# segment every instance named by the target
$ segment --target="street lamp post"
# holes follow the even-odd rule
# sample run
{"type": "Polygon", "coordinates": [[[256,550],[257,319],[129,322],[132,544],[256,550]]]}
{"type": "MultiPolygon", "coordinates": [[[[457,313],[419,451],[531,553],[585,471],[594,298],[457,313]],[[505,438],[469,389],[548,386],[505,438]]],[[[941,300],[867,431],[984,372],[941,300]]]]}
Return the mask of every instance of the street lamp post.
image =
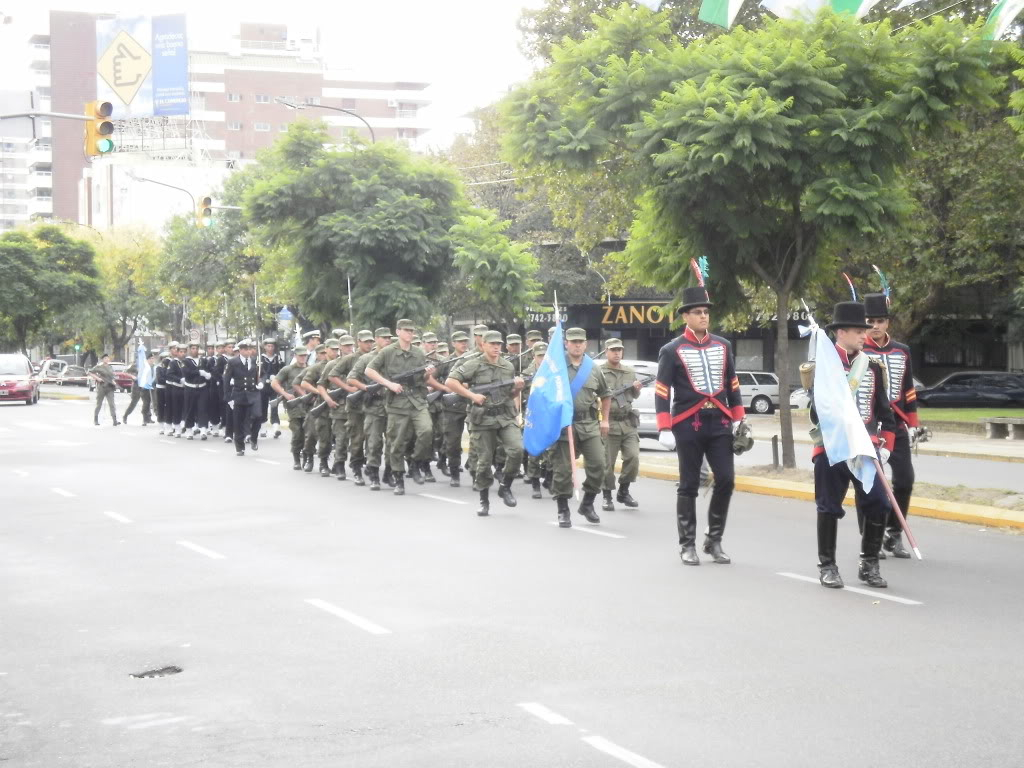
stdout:
{"type": "Polygon", "coordinates": [[[274,99],[279,103],[289,108],[297,110],[309,108],[313,108],[324,109],[344,113],[354,117],[363,122],[370,133],[371,143],[375,143],[375,134],[373,128],[365,118],[352,110],[327,105],[317,104],[299,104],[283,98],[279,97],[274,99]]]}

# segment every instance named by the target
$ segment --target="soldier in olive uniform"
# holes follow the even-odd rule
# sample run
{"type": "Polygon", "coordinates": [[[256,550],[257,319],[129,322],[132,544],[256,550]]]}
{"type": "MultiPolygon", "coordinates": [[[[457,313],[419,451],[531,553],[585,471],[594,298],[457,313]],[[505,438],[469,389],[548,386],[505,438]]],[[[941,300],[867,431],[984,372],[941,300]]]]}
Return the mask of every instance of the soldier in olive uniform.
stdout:
{"type": "MultiPolygon", "coordinates": [[[[293,360],[276,374],[272,376],[270,383],[273,390],[282,398],[287,401],[292,401],[303,394],[299,382],[304,375],[309,351],[305,346],[296,346],[293,351],[293,360]]],[[[291,435],[291,451],[294,463],[293,470],[302,470],[303,457],[302,453],[305,439],[304,424],[307,410],[304,404],[295,406],[288,412],[289,424],[291,435]]]]}
{"type": "MultiPolygon", "coordinates": [[[[443,404],[444,451],[448,461],[451,487],[459,487],[462,464],[462,439],[465,426],[467,411],[467,402],[460,399],[456,405],[443,404]]],[[[455,357],[459,357],[467,353],[469,338],[465,332],[457,331],[451,335],[451,342],[455,357]]],[[[452,363],[449,375],[453,374],[457,367],[465,363],[467,358],[452,363]]]]}
{"type": "MultiPolygon", "coordinates": [[[[567,347],[567,367],[570,384],[574,392],[574,415],[572,425],[563,430],[556,447],[553,459],[553,489],[557,505],[559,527],[571,527],[568,502],[573,492],[568,434],[568,429],[573,429],[575,453],[583,456],[586,477],[583,485],[584,495],[577,512],[594,525],[601,522],[592,504],[604,481],[606,459],[604,441],[609,432],[610,392],[601,368],[586,360],[586,331],[581,328],[571,328],[566,331],[567,347]],[[573,385],[583,365],[590,368],[587,380],[581,385],[573,385]],[[600,406],[600,421],[597,415],[600,406]]],[[[549,350],[549,354],[558,354],[556,350],[549,350]]]]}
{"type": "Polygon", "coordinates": [[[609,431],[605,442],[607,460],[603,491],[604,499],[602,510],[615,511],[611,493],[615,486],[615,463],[620,452],[622,456],[622,468],[616,500],[628,507],[635,508],[638,504],[629,493],[629,486],[637,479],[639,468],[639,454],[638,415],[632,410],[632,403],[641,390],[641,383],[633,368],[621,364],[624,346],[621,340],[612,338],[606,341],[604,345],[607,361],[602,368],[609,390],[614,393],[628,386],[612,398],[609,419],[609,431]]]}
{"type": "MultiPolygon", "coordinates": [[[[551,481],[551,462],[554,451],[550,448],[539,456],[531,456],[527,453],[528,460],[526,477],[533,490],[532,499],[543,499],[543,494],[541,490],[541,480],[544,479],[544,487],[550,489],[551,481]]],[[[532,360],[530,364],[524,371],[524,375],[532,377],[542,363],[548,347],[546,343],[540,342],[533,345],[532,350],[532,360]]],[[[527,403],[529,399],[529,385],[527,385],[522,394],[522,403],[527,403]]]]}
{"type": "Polygon", "coordinates": [[[340,346],[339,358],[325,367],[317,388],[320,396],[327,405],[329,426],[333,437],[335,458],[332,470],[340,481],[346,480],[345,465],[348,455],[349,435],[346,402],[347,395],[357,390],[347,383],[348,375],[357,357],[353,352],[355,341],[351,336],[344,335],[337,339],[340,346]],[[343,390],[336,398],[331,396],[329,392],[339,388],[343,390]]]}
{"type": "MultiPolygon", "coordinates": [[[[443,419],[444,406],[439,397],[427,406],[431,417],[432,427],[432,461],[436,458],[436,466],[444,474],[448,474],[447,465],[444,452],[444,442],[443,419]]],[[[422,338],[423,348],[428,360],[441,363],[443,359],[439,353],[438,349],[440,345],[435,332],[424,333],[422,338]]],[[[425,472],[425,481],[430,482],[437,482],[430,471],[428,463],[427,475],[425,472]]]]}
{"type": "Polygon", "coordinates": [[[477,441],[477,462],[474,474],[474,488],[480,495],[479,517],[489,515],[489,489],[493,480],[492,467],[498,445],[504,446],[506,459],[498,494],[506,506],[513,507],[517,504],[510,487],[522,452],[522,435],[518,426],[515,400],[524,385],[523,379],[516,375],[513,364],[500,355],[502,340],[500,332],[490,331],[484,336],[485,350],[483,355],[470,360],[453,372],[446,382],[448,388],[471,401],[469,416],[477,441]],[[471,388],[505,381],[508,386],[481,393],[472,393],[471,388]]]}
{"type": "Polygon", "coordinates": [[[411,345],[415,327],[411,320],[401,319],[397,323],[398,342],[385,348],[366,366],[365,373],[370,379],[383,385],[390,393],[386,400],[387,422],[387,434],[396,495],[403,495],[406,464],[404,453],[411,434],[415,434],[415,446],[412,460],[409,464],[410,477],[419,484],[425,482],[422,473],[425,467],[429,472],[429,458],[431,454],[431,422],[426,403],[427,386],[438,386],[432,374],[433,369],[422,350],[411,345]],[[418,369],[423,369],[411,376],[405,375],[418,369]]]}
{"type": "MultiPolygon", "coordinates": [[[[349,438],[349,459],[353,477],[353,483],[358,486],[365,486],[362,470],[365,464],[365,448],[366,434],[364,421],[365,417],[363,402],[353,403],[346,398],[347,423],[349,438]]],[[[351,382],[352,371],[362,358],[368,355],[374,347],[374,337],[372,331],[365,329],[359,331],[357,335],[357,345],[352,363],[347,373],[345,383],[349,385],[352,393],[359,391],[351,382]]]]}
{"type": "MultiPolygon", "coordinates": [[[[365,439],[365,460],[371,491],[379,491],[381,481],[380,468],[385,445],[385,436],[387,421],[382,387],[375,392],[368,394],[362,398],[363,420],[365,439]]],[[[366,390],[368,384],[373,382],[366,375],[366,367],[375,359],[377,355],[391,344],[392,335],[390,329],[381,326],[374,333],[376,348],[358,360],[349,374],[348,383],[358,389],[366,390]]],[[[385,483],[390,475],[390,463],[386,463],[385,483]]]]}
{"type": "MultiPolygon", "coordinates": [[[[331,448],[331,439],[330,424],[326,414],[322,411],[315,415],[308,414],[305,423],[305,447],[306,461],[304,468],[307,473],[312,473],[314,456],[319,457],[319,472],[322,477],[329,477],[330,473],[328,464],[331,448]]],[[[309,365],[301,381],[301,386],[304,391],[314,395],[310,403],[310,408],[318,403],[317,385],[325,367],[339,357],[340,346],[336,339],[330,339],[323,345],[325,354],[324,359],[318,359],[316,363],[309,365]]]]}
{"type": "MultiPolygon", "coordinates": [[[[484,338],[489,329],[486,325],[478,324],[472,328],[473,344],[473,349],[466,359],[468,361],[484,355],[484,338]]],[[[469,470],[472,476],[475,471],[476,463],[476,446],[475,439],[473,435],[473,427],[472,422],[467,421],[467,429],[469,433],[469,450],[465,467],[469,470]]]]}

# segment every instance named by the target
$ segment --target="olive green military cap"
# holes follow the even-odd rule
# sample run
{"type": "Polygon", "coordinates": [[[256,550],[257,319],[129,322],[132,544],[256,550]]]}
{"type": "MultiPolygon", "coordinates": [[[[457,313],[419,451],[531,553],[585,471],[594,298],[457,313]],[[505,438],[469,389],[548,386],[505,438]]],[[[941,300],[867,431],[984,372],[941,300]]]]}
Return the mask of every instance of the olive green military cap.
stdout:
{"type": "Polygon", "coordinates": [[[532,349],[535,356],[545,354],[548,348],[548,344],[541,341],[534,345],[532,349]]]}
{"type": "Polygon", "coordinates": [[[623,349],[624,345],[621,339],[616,338],[613,338],[605,340],[604,345],[605,350],[619,349],[623,349]]]}
{"type": "Polygon", "coordinates": [[[350,335],[347,329],[341,328],[337,328],[330,331],[334,337],[339,339],[344,336],[350,335]]]}
{"type": "Polygon", "coordinates": [[[318,353],[325,352],[327,348],[326,344],[322,343],[313,348],[314,353],[318,353]]]}
{"type": "Polygon", "coordinates": [[[324,343],[325,349],[338,349],[341,345],[337,339],[329,339],[324,343]]]}
{"type": "Polygon", "coordinates": [[[350,335],[346,334],[341,336],[337,340],[340,346],[353,346],[355,343],[355,339],[350,335]]]}
{"type": "Polygon", "coordinates": [[[321,337],[321,332],[318,330],[312,330],[307,332],[302,335],[302,339],[307,340],[314,337],[319,338],[321,337]]]}
{"type": "Polygon", "coordinates": [[[392,333],[390,329],[386,327],[378,327],[374,332],[374,337],[383,337],[390,338],[392,337],[392,333]]]}
{"type": "Polygon", "coordinates": [[[374,335],[372,331],[364,329],[359,331],[357,335],[357,340],[361,342],[366,341],[371,341],[374,339],[374,335]]]}
{"type": "Polygon", "coordinates": [[[507,345],[518,344],[522,344],[522,337],[518,334],[508,334],[505,340],[507,345]]]}
{"type": "Polygon", "coordinates": [[[436,349],[437,352],[448,352],[449,348],[448,344],[444,342],[438,342],[436,349]]]}
{"type": "Polygon", "coordinates": [[[459,331],[455,331],[451,336],[451,342],[461,342],[469,340],[469,336],[465,332],[459,331]]]}
{"type": "Polygon", "coordinates": [[[586,341],[587,339],[586,331],[582,328],[575,327],[567,330],[565,334],[566,340],[573,341],[586,341]]]}
{"type": "Polygon", "coordinates": [[[472,332],[474,336],[482,336],[487,333],[489,329],[487,325],[480,324],[476,325],[472,328],[472,332]]]}
{"type": "Polygon", "coordinates": [[[534,340],[539,341],[543,340],[543,335],[541,331],[537,330],[529,330],[526,334],[526,340],[529,341],[534,340]]]}
{"type": "Polygon", "coordinates": [[[498,331],[487,331],[483,338],[485,343],[502,343],[502,334],[498,331]]]}
{"type": "Polygon", "coordinates": [[[293,348],[293,354],[296,356],[302,355],[304,356],[309,354],[309,350],[303,346],[297,346],[293,348]]]}
{"type": "Polygon", "coordinates": [[[548,329],[548,339],[550,340],[556,330],[557,326],[553,326],[548,329]]]}
{"type": "Polygon", "coordinates": [[[412,321],[408,319],[399,319],[396,325],[396,330],[411,330],[416,331],[416,326],[412,321]]]}
{"type": "Polygon", "coordinates": [[[422,341],[428,343],[433,342],[437,342],[437,335],[432,332],[427,332],[422,335],[422,341]]]}

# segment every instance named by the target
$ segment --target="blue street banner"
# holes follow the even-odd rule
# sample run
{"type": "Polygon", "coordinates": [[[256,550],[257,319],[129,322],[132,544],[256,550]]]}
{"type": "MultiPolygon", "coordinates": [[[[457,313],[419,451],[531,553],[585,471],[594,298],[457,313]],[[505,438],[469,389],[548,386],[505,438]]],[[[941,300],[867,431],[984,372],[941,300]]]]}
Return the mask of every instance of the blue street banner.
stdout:
{"type": "Polygon", "coordinates": [[[137,351],[136,365],[137,375],[137,383],[140,388],[145,389],[153,389],[154,376],[153,371],[147,360],[147,351],[145,346],[140,339],[137,351]]]}
{"type": "Polygon", "coordinates": [[[548,351],[533,378],[525,415],[524,446],[530,455],[537,456],[541,454],[557,441],[563,428],[571,424],[573,416],[573,399],[568,375],[561,320],[559,319],[549,344],[548,351]]]}

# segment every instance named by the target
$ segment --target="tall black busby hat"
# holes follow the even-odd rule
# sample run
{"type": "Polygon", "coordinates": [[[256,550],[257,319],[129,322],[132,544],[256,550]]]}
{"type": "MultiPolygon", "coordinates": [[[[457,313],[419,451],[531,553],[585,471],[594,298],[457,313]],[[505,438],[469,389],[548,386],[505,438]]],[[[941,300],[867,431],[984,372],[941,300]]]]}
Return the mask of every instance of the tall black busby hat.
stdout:
{"type": "Polygon", "coordinates": [[[863,303],[852,301],[838,302],[834,308],[833,321],[825,327],[829,330],[841,328],[862,328],[867,329],[871,327],[866,321],[865,316],[865,307],[863,303]]]}
{"type": "Polygon", "coordinates": [[[681,311],[686,312],[694,308],[703,306],[711,308],[713,304],[710,300],[706,288],[703,286],[685,287],[683,291],[681,311]]]}
{"type": "Polygon", "coordinates": [[[869,318],[888,318],[890,315],[888,298],[883,294],[879,293],[877,294],[866,294],[864,297],[865,315],[869,318]]]}

